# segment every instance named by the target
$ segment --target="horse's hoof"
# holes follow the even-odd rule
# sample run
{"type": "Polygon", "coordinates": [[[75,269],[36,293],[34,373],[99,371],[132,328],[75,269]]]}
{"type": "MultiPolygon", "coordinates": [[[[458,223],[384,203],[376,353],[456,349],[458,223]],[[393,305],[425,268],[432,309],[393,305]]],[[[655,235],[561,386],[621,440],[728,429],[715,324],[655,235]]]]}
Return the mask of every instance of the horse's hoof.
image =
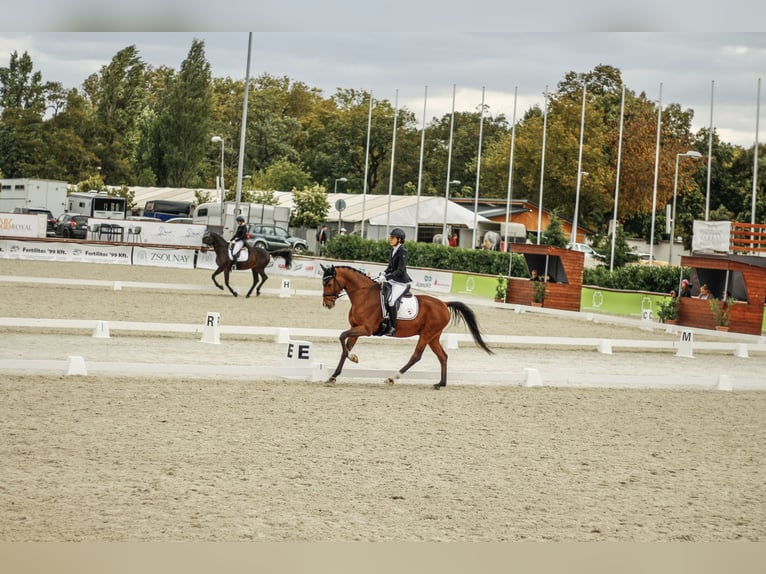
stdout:
{"type": "Polygon", "coordinates": [[[232,292],[232,295],[235,297],[239,296],[238,295],[238,293],[236,292],[232,292]]]}
{"type": "Polygon", "coordinates": [[[445,384],[441,383],[437,383],[433,385],[433,387],[435,390],[439,390],[443,387],[446,386],[446,382],[445,384]]]}
{"type": "Polygon", "coordinates": [[[325,381],[324,386],[329,387],[334,386],[336,382],[336,378],[334,377],[332,377],[325,381]]]}
{"type": "Polygon", "coordinates": [[[393,379],[389,377],[384,381],[386,385],[392,385],[394,384],[394,380],[393,379]]]}
{"type": "Polygon", "coordinates": [[[358,363],[358,356],[354,354],[350,354],[348,357],[348,360],[352,361],[354,363],[358,363]]]}

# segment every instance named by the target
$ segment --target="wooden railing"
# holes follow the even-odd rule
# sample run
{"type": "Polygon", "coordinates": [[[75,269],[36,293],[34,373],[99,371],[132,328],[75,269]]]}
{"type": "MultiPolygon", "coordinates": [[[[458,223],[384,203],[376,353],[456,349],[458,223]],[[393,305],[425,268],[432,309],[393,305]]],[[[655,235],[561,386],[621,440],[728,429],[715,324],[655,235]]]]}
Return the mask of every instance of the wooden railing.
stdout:
{"type": "Polygon", "coordinates": [[[730,234],[730,249],[732,253],[761,255],[766,253],[766,225],[762,224],[749,224],[732,222],[730,234]]]}

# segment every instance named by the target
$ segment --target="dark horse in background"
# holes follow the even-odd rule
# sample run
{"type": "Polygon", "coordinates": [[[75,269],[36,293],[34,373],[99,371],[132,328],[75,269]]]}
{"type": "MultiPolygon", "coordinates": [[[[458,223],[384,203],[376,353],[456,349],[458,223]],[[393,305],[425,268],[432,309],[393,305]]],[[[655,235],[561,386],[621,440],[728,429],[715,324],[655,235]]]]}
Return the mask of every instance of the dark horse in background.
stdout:
{"type": "MultiPolygon", "coordinates": [[[[286,268],[290,268],[292,264],[292,251],[289,247],[271,252],[262,248],[247,245],[248,253],[248,260],[237,262],[237,270],[252,269],[253,282],[246,296],[249,298],[254,288],[256,289],[256,296],[260,295],[261,288],[268,278],[265,269],[273,256],[281,257],[285,260],[286,268]],[[256,286],[260,276],[260,283],[256,286]]],[[[216,286],[223,291],[223,286],[216,281],[216,276],[223,272],[225,285],[235,297],[239,294],[229,285],[229,279],[232,261],[229,255],[229,244],[221,235],[207,230],[202,238],[203,252],[210,248],[215,251],[217,268],[213,273],[211,278],[216,286]]]]}
{"type": "MultiPolygon", "coordinates": [[[[351,351],[359,337],[372,335],[377,332],[383,318],[381,304],[381,286],[361,271],[348,266],[321,266],[323,271],[323,306],[329,309],[333,308],[338,297],[345,291],[350,299],[349,322],[351,328],[342,332],[339,338],[343,352],[337,366],[326,384],[334,384],[341,371],[346,359],[356,363],[358,359],[351,351]]],[[[475,314],[467,305],[458,301],[445,302],[428,295],[416,295],[420,312],[412,319],[399,318],[394,337],[419,336],[415,349],[408,362],[391,378],[386,379],[385,384],[391,384],[421,359],[425,347],[429,346],[438,359],[441,366],[441,379],[433,388],[439,389],[447,384],[447,354],[440,343],[440,335],[451,320],[463,320],[477,345],[489,354],[493,353],[482,338],[475,314]]]]}

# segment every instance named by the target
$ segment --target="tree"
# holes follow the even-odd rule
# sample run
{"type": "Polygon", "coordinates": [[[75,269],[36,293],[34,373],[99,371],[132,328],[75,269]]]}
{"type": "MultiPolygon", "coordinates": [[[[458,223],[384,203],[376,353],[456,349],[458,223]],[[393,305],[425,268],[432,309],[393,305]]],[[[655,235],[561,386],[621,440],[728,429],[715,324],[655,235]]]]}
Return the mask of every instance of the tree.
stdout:
{"type": "Polygon", "coordinates": [[[563,232],[562,225],[560,220],[555,213],[551,213],[548,226],[546,228],[543,232],[541,239],[541,244],[549,245],[555,247],[566,247],[568,243],[568,239],[563,232]]]}
{"type": "Polygon", "coordinates": [[[294,189],[302,189],[311,184],[311,177],[309,173],[303,169],[301,165],[295,163],[286,158],[280,158],[266,168],[258,171],[255,175],[254,180],[255,187],[260,189],[288,191],[294,189]]]}
{"type": "Polygon", "coordinates": [[[144,99],[143,86],[144,63],[139,56],[135,45],[131,45],[118,52],[107,65],[102,67],[99,74],[94,74],[88,77],[83,84],[86,95],[94,107],[98,129],[93,135],[93,140],[86,142],[100,159],[104,179],[115,182],[128,182],[131,178],[131,163],[134,159],[138,140],[138,118],[143,106],[144,99]]]}
{"type": "Polygon", "coordinates": [[[188,187],[201,183],[202,161],[210,148],[209,128],[212,109],[212,97],[210,65],[205,58],[204,42],[194,39],[186,59],[182,62],[179,74],[172,79],[168,94],[162,106],[158,121],[158,137],[161,161],[160,183],[171,186],[188,187]]]}
{"type": "Polygon", "coordinates": [[[291,219],[291,225],[295,227],[303,227],[310,228],[317,227],[326,220],[330,207],[325,188],[317,184],[300,190],[295,190],[293,193],[294,211],[291,219]]]}

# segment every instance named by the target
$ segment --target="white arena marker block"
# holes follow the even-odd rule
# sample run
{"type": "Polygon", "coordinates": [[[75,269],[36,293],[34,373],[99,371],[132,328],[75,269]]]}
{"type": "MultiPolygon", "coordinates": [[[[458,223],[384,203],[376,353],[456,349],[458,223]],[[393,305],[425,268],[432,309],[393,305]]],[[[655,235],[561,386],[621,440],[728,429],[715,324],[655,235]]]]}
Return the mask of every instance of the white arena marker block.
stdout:
{"type": "Polygon", "coordinates": [[[220,313],[216,312],[208,312],[205,321],[201,342],[215,344],[220,344],[220,313]]]}
{"type": "Polygon", "coordinates": [[[445,345],[446,349],[458,349],[459,345],[457,335],[454,333],[448,333],[446,336],[446,341],[445,345]]]}
{"type": "Polygon", "coordinates": [[[717,389],[721,391],[731,391],[733,390],[730,378],[728,375],[719,375],[717,389]]]}
{"type": "Polygon", "coordinates": [[[69,356],[66,376],[79,375],[87,376],[87,370],[85,362],[83,357],[79,356],[69,356]]]}
{"type": "Polygon", "coordinates": [[[113,285],[113,289],[114,291],[118,291],[122,290],[122,282],[116,281],[115,281],[113,285]]]}
{"type": "Polygon", "coordinates": [[[312,370],[311,381],[316,382],[326,380],[327,378],[323,363],[312,363],[312,370]]]}
{"type": "Polygon", "coordinates": [[[291,283],[289,279],[282,279],[279,297],[282,298],[287,298],[291,296],[291,283]]]}
{"type": "MultiPolygon", "coordinates": [[[[315,368],[311,361],[311,342],[300,340],[291,340],[287,345],[286,354],[283,363],[283,367],[288,368],[305,368],[310,369],[312,380],[315,373],[315,368]]],[[[287,377],[290,378],[303,378],[301,377],[287,377]]]]}
{"type": "Polygon", "coordinates": [[[612,354],[612,349],[611,340],[609,340],[605,339],[600,341],[598,349],[598,352],[604,354],[612,354]]]}
{"type": "Polygon", "coordinates": [[[748,354],[747,345],[743,344],[737,344],[735,348],[734,355],[737,357],[744,358],[748,358],[748,354]]]}
{"type": "Polygon", "coordinates": [[[522,386],[529,387],[533,387],[542,386],[542,382],[540,374],[538,370],[534,368],[525,368],[526,373],[526,378],[522,386]]]}
{"type": "Polygon", "coordinates": [[[290,342],[290,336],[288,328],[277,328],[276,341],[279,344],[286,344],[290,342]]]}
{"type": "Polygon", "coordinates": [[[693,351],[693,331],[685,330],[681,332],[676,355],[680,357],[694,358],[693,351]]]}
{"type": "Polygon", "coordinates": [[[110,333],[108,325],[108,322],[100,320],[99,319],[96,323],[92,337],[97,338],[110,338],[110,333]]]}

